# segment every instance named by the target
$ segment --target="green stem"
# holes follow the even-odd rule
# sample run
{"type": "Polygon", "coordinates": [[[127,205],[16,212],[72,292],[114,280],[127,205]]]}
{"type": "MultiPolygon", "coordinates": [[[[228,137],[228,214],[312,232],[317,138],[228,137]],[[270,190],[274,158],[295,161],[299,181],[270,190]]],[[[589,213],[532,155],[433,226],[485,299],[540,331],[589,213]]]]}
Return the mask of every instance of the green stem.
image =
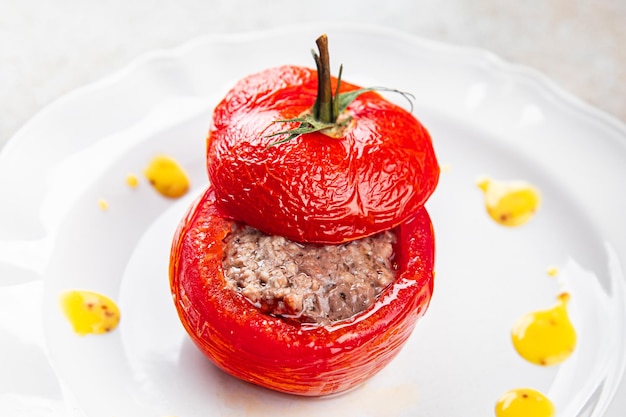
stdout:
{"type": "Polygon", "coordinates": [[[386,88],[363,88],[340,93],[342,67],[340,65],[335,94],[332,93],[330,66],[327,35],[323,34],[316,41],[319,51],[319,55],[313,50],[312,54],[316,64],[318,75],[318,88],[316,100],[311,112],[306,112],[295,118],[276,120],[272,123],[299,123],[296,127],[276,132],[266,137],[274,137],[284,135],[284,138],[272,143],[268,147],[287,142],[299,136],[315,132],[321,132],[326,135],[335,138],[341,138],[344,131],[350,124],[351,116],[345,113],[348,106],[360,95],[369,91],[389,91],[396,92],[407,98],[412,108],[411,94],[386,88]]]}
{"type": "Polygon", "coordinates": [[[319,56],[314,52],[312,53],[316,63],[318,74],[318,93],[313,112],[314,118],[319,121],[326,123],[334,123],[338,115],[335,112],[331,83],[331,77],[328,41],[326,34],[322,34],[316,41],[319,52],[319,56]]]}

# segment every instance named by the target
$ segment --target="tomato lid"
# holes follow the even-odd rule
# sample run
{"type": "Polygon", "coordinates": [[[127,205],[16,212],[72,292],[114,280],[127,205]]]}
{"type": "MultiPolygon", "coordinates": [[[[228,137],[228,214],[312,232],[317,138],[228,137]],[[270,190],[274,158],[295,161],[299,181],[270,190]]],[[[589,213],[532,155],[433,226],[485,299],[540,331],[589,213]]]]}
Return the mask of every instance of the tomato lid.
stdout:
{"type": "Polygon", "coordinates": [[[337,90],[334,100],[354,92],[349,102],[344,101],[334,127],[315,131],[302,120],[311,120],[323,80],[314,69],[296,66],[284,66],[265,70],[241,79],[228,93],[215,109],[207,143],[207,163],[210,182],[214,186],[218,205],[225,215],[259,229],[268,234],[277,234],[301,242],[337,243],[368,236],[401,224],[422,207],[437,185],[439,169],[429,133],[411,113],[375,92],[341,81],[327,74],[328,89],[337,90]]]}

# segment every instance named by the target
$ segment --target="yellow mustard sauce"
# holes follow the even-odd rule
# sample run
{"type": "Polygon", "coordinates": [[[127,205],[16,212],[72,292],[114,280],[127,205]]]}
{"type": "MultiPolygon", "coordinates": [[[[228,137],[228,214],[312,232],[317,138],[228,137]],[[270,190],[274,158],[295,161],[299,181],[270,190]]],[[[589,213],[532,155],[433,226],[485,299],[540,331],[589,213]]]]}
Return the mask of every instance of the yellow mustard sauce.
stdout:
{"type": "Polygon", "coordinates": [[[520,356],[533,364],[548,366],[560,363],[567,359],[575,349],[577,341],[577,334],[568,314],[567,306],[570,296],[566,291],[558,295],[556,304],[548,309],[535,311],[524,315],[515,322],[511,334],[513,345],[520,356]]]}
{"type": "Polygon", "coordinates": [[[558,276],[559,272],[559,271],[558,267],[554,266],[550,266],[549,268],[548,266],[547,272],[546,270],[548,276],[553,277],[554,277],[558,276]]]}
{"type": "Polygon", "coordinates": [[[485,208],[492,219],[501,225],[510,227],[519,226],[530,220],[539,208],[541,198],[538,190],[532,185],[522,181],[500,181],[484,177],[477,180],[477,186],[483,191],[484,195],[485,208]]]}
{"type": "Polygon", "coordinates": [[[156,191],[162,195],[169,198],[178,198],[186,194],[190,187],[190,181],[188,176],[184,169],[179,164],[176,160],[166,155],[156,155],[149,163],[144,171],[144,175],[156,191]]]}
{"type": "Polygon", "coordinates": [[[125,182],[128,186],[132,188],[136,188],[139,184],[139,179],[136,174],[130,173],[129,175],[128,173],[125,179],[125,182]]]}
{"type": "Polygon", "coordinates": [[[76,290],[65,291],[61,296],[61,306],[64,313],[76,333],[82,336],[89,334],[100,334],[109,332],[116,328],[120,320],[120,312],[118,306],[109,298],[104,295],[92,291],[76,290]]]}
{"type": "Polygon", "coordinates": [[[101,210],[104,211],[108,210],[109,206],[107,201],[105,199],[101,198],[96,202],[101,210]]]}
{"type": "Polygon", "coordinates": [[[555,414],[555,408],[551,401],[544,395],[538,391],[528,388],[521,388],[508,391],[497,400],[495,408],[495,413],[496,417],[553,417],[555,414]]]}

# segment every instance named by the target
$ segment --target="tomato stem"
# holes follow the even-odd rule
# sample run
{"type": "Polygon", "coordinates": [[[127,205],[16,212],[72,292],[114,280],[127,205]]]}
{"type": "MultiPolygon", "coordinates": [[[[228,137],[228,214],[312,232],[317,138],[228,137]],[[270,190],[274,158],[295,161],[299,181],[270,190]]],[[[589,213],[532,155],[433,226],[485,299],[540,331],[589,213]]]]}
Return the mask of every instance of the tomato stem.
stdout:
{"type": "Polygon", "coordinates": [[[315,40],[319,51],[319,55],[313,51],[313,55],[316,64],[318,75],[318,92],[313,111],[314,118],[325,123],[335,123],[337,116],[335,112],[334,100],[332,91],[331,82],[330,60],[329,56],[328,39],[326,34],[323,34],[315,40]]]}
{"type": "Polygon", "coordinates": [[[340,66],[334,96],[332,91],[328,39],[326,34],[322,34],[316,41],[319,51],[319,55],[314,51],[311,51],[317,67],[318,78],[317,95],[312,110],[294,118],[274,120],[274,123],[297,123],[297,126],[269,134],[265,137],[285,136],[283,138],[268,145],[270,147],[287,142],[299,136],[315,132],[320,132],[330,137],[341,138],[345,129],[349,126],[352,117],[345,113],[348,106],[360,95],[369,91],[387,91],[396,92],[407,98],[412,107],[412,94],[382,87],[374,88],[362,88],[340,93],[341,87],[342,66],[340,66]]]}

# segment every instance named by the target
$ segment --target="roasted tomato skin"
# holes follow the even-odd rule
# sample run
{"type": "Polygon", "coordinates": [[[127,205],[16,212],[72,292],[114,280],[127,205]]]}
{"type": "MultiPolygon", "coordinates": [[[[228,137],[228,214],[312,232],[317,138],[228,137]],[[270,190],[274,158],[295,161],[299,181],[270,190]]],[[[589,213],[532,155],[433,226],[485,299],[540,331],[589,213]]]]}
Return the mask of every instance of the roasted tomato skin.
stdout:
{"type": "MultiPolygon", "coordinates": [[[[215,109],[207,141],[207,165],[210,182],[215,186],[218,205],[233,218],[271,234],[278,234],[295,241],[325,243],[339,243],[374,234],[399,225],[413,215],[425,202],[435,189],[439,176],[439,169],[429,133],[410,113],[373,92],[367,92],[357,97],[346,110],[353,120],[340,138],[333,138],[321,133],[308,133],[276,146],[268,146],[283,137],[267,137],[273,133],[296,127],[297,123],[275,123],[276,120],[298,117],[312,108],[317,94],[317,71],[303,67],[283,66],[246,77],[236,84],[215,109]]],[[[359,87],[342,81],[341,92],[354,90],[359,87]]]]}
{"type": "Polygon", "coordinates": [[[378,372],[393,359],[411,334],[416,322],[425,312],[429,304],[433,289],[434,236],[430,219],[424,208],[396,229],[397,239],[395,258],[397,269],[397,280],[384,291],[373,306],[351,319],[328,326],[308,326],[262,313],[240,294],[226,287],[222,266],[223,238],[230,232],[233,222],[223,215],[216,203],[215,190],[210,186],[190,209],[179,225],[172,244],[170,268],[170,282],[173,298],[182,323],[192,339],[202,352],[221,369],[240,379],[281,392],[309,396],[318,396],[341,392],[358,385],[378,372]]]}

